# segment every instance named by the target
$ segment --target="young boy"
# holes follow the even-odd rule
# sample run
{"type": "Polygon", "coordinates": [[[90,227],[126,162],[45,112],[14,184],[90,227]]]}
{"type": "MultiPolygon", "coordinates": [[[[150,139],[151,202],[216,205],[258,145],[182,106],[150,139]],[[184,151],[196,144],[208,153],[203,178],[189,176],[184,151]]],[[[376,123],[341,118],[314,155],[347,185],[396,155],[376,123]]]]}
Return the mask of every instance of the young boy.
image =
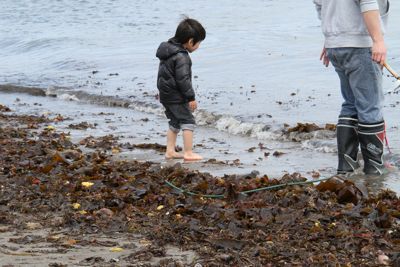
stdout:
{"type": "Polygon", "coordinates": [[[386,59],[386,47],[383,36],[383,25],[387,18],[389,9],[389,0],[314,0],[322,23],[322,30],[325,36],[325,42],[320,59],[327,68],[330,61],[339,75],[341,87],[341,92],[344,99],[337,126],[338,164],[337,173],[342,174],[352,173],[358,166],[357,156],[360,145],[364,161],[364,174],[382,174],[385,170],[383,159],[383,146],[385,135],[385,127],[382,109],[383,94],[382,89],[382,66],[386,59]]]}
{"type": "Polygon", "coordinates": [[[169,120],[169,129],[167,132],[167,150],[165,156],[168,159],[183,158],[187,161],[191,161],[202,160],[201,156],[193,152],[193,133],[195,126],[195,120],[192,113],[197,107],[197,103],[195,99],[195,93],[192,86],[192,76],[191,67],[192,63],[189,54],[198,49],[200,44],[206,38],[206,32],[202,25],[197,21],[186,17],[178,26],[174,37],[167,42],[161,43],[157,51],[156,55],[160,60],[157,83],[157,86],[159,91],[160,101],[164,106],[166,115],[169,120]],[[177,135],[181,129],[183,132],[184,154],[177,153],[175,150],[177,135]]]}

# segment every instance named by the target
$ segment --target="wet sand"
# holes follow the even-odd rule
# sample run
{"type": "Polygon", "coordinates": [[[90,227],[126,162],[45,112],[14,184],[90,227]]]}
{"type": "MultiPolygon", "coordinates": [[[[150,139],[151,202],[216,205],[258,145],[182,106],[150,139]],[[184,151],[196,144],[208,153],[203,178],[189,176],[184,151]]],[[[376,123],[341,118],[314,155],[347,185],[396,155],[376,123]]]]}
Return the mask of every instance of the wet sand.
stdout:
{"type": "Polygon", "coordinates": [[[148,248],[156,244],[140,235],[134,235],[123,233],[73,235],[66,231],[56,231],[53,229],[46,229],[39,223],[28,223],[17,229],[12,226],[0,226],[0,266],[30,266],[34,267],[47,266],[146,266],[155,266],[166,265],[170,262],[174,262],[183,266],[189,265],[194,262],[197,256],[194,251],[183,251],[179,248],[175,246],[166,246],[161,249],[159,253],[138,261],[142,265],[136,264],[128,258],[131,254],[144,255],[148,248]]]}

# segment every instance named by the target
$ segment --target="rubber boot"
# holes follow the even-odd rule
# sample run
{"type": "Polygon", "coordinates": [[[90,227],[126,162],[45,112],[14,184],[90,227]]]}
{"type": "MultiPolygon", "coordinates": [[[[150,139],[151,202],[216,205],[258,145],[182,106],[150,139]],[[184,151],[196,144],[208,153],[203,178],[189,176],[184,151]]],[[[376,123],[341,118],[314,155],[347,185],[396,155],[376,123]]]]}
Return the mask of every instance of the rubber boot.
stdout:
{"type": "Polygon", "coordinates": [[[386,172],[383,160],[383,152],[385,136],[385,125],[383,121],[378,123],[372,124],[359,124],[358,133],[361,147],[361,151],[363,156],[364,162],[364,173],[369,174],[380,175],[386,172]]]}
{"type": "Polygon", "coordinates": [[[356,118],[346,117],[339,117],[336,132],[337,136],[338,156],[338,163],[337,174],[346,174],[354,172],[354,170],[360,167],[360,166],[357,160],[357,157],[359,149],[359,140],[357,131],[358,125],[358,121],[356,118]]]}

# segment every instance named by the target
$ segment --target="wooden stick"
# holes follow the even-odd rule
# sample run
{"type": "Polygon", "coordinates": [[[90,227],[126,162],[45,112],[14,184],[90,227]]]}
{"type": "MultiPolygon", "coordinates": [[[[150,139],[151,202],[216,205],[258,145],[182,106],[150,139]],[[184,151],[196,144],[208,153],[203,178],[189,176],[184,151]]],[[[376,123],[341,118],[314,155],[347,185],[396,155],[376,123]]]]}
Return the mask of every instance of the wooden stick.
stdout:
{"type": "Polygon", "coordinates": [[[400,80],[400,76],[391,68],[389,64],[385,62],[384,65],[385,68],[390,72],[392,76],[398,80],[400,80]]]}

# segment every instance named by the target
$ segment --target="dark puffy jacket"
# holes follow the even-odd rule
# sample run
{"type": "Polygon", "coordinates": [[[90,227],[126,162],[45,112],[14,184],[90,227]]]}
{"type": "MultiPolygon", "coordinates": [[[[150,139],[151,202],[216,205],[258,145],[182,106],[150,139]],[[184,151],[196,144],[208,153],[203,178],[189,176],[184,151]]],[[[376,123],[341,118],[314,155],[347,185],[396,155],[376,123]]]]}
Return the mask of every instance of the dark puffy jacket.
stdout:
{"type": "Polygon", "coordinates": [[[195,100],[195,94],[192,85],[192,76],[191,69],[192,63],[187,50],[182,47],[183,46],[172,39],[167,42],[161,43],[157,51],[156,55],[160,60],[157,83],[160,95],[160,102],[164,104],[175,104],[186,103],[195,100]]]}

